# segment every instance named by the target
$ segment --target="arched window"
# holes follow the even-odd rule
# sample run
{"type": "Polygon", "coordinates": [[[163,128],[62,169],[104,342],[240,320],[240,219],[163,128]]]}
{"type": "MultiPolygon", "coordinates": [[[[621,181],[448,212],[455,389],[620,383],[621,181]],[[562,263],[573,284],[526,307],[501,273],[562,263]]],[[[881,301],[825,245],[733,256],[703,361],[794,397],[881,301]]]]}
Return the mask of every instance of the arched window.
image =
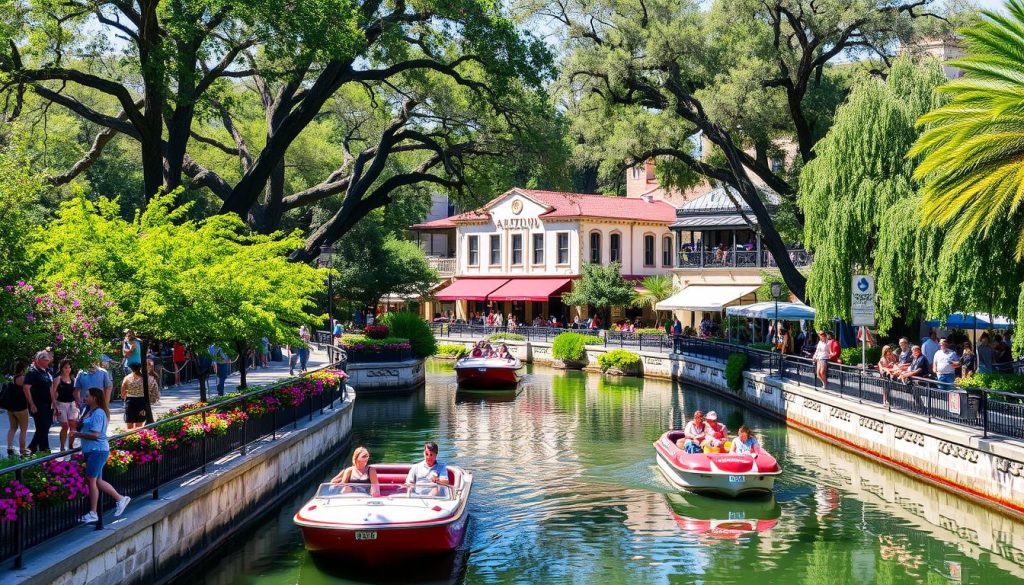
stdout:
{"type": "Polygon", "coordinates": [[[621,249],[621,235],[617,233],[610,234],[610,262],[622,262],[621,249]]]}
{"type": "Polygon", "coordinates": [[[655,266],[655,237],[652,235],[644,235],[644,266],[652,267],[655,266]]]}
{"type": "Polygon", "coordinates": [[[602,256],[601,251],[601,233],[596,231],[590,233],[590,262],[594,264],[601,264],[601,260],[602,256]]]}

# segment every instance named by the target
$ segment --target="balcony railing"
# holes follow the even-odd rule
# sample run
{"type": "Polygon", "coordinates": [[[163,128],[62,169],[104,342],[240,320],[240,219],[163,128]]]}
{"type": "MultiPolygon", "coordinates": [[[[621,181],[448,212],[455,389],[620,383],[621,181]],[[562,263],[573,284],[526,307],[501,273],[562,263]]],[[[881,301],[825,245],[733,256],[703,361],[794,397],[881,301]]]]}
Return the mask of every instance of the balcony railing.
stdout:
{"type": "MultiPolygon", "coordinates": [[[[776,267],[777,265],[771,253],[767,250],[715,250],[679,251],[676,268],[723,268],[746,267],[776,267]]],[[[810,265],[813,259],[813,254],[803,249],[791,249],[787,252],[795,267],[805,267],[810,265]]]]}
{"type": "Polygon", "coordinates": [[[433,269],[438,272],[439,275],[443,277],[455,275],[456,258],[452,257],[427,256],[428,265],[433,269]]]}

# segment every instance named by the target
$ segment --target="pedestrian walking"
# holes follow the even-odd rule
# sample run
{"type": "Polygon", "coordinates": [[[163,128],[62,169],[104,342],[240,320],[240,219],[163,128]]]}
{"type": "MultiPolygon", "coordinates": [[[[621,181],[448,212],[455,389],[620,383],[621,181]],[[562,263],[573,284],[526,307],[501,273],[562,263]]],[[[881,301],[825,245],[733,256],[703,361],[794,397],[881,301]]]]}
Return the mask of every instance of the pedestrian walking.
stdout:
{"type": "Polygon", "coordinates": [[[299,347],[298,352],[299,364],[302,372],[306,372],[309,356],[309,345],[311,341],[311,334],[309,329],[304,325],[302,325],[299,330],[299,336],[302,341],[299,347]]]}
{"type": "MultiPolygon", "coordinates": [[[[130,367],[131,372],[124,378],[121,388],[121,397],[124,402],[124,415],[128,431],[143,426],[148,419],[150,414],[143,388],[143,374],[141,364],[133,363],[130,367]]],[[[148,382],[151,388],[155,383],[151,377],[148,382]]]]}
{"type": "Polygon", "coordinates": [[[142,361],[141,345],[141,341],[136,337],[135,332],[131,329],[124,329],[125,338],[122,342],[122,351],[124,358],[124,363],[126,375],[130,368],[131,364],[135,363],[141,365],[142,361]]]}
{"type": "Polygon", "coordinates": [[[16,363],[12,373],[12,382],[8,384],[3,393],[4,402],[0,406],[7,410],[7,414],[9,425],[7,436],[7,456],[12,457],[19,455],[24,456],[30,454],[26,446],[29,414],[28,401],[24,389],[24,379],[27,366],[23,360],[16,363]],[[13,449],[14,437],[18,432],[18,450],[13,449]]]}
{"type": "MultiPolygon", "coordinates": [[[[126,495],[122,496],[112,485],[102,479],[102,470],[109,456],[110,449],[107,437],[110,414],[108,406],[104,399],[104,392],[99,388],[90,388],[85,399],[86,409],[81,422],[81,430],[71,432],[71,438],[78,437],[82,443],[82,452],[85,457],[85,474],[89,489],[89,499],[90,511],[79,520],[84,523],[98,522],[97,512],[100,491],[109,495],[116,501],[115,517],[122,515],[131,498],[126,495]]],[[[140,364],[134,364],[137,368],[140,364]]]]}
{"type": "Polygon", "coordinates": [[[231,361],[226,352],[216,344],[211,344],[207,350],[212,360],[213,373],[217,376],[217,384],[216,389],[219,396],[223,396],[224,394],[226,380],[230,372],[231,361]]]}
{"type": "Polygon", "coordinates": [[[174,385],[176,386],[181,384],[181,372],[186,362],[186,346],[179,342],[174,342],[172,350],[172,360],[174,367],[174,385]]]}
{"type": "Polygon", "coordinates": [[[830,352],[830,348],[828,338],[828,333],[825,331],[819,331],[819,340],[816,346],[813,357],[816,367],[817,378],[821,381],[823,389],[827,387],[827,372],[830,352]]]}
{"type": "Polygon", "coordinates": [[[109,371],[103,368],[100,361],[96,360],[86,369],[80,370],[75,379],[75,390],[79,393],[80,400],[84,400],[84,396],[89,388],[101,388],[104,393],[104,400],[109,406],[112,394],[113,382],[109,371]]]}
{"type": "Polygon", "coordinates": [[[74,385],[74,379],[72,375],[72,365],[70,360],[64,358],[60,365],[57,376],[53,381],[53,390],[52,394],[55,398],[55,409],[57,417],[57,421],[60,425],[59,444],[59,451],[65,451],[65,445],[71,450],[73,441],[69,439],[68,434],[71,427],[77,421],[81,406],[81,397],[74,385]]]}
{"type": "Polygon", "coordinates": [[[50,453],[48,435],[54,416],[55,400],[53,386],[53,378],[48,369],[50,364],[51,358],[49,353],[44,350],[37,353],[33,364],[26,373],[23,383],[23,390],[28,403],[29,411],[34,423],[35,429],[28,448],[31,453],[50,453]]]}

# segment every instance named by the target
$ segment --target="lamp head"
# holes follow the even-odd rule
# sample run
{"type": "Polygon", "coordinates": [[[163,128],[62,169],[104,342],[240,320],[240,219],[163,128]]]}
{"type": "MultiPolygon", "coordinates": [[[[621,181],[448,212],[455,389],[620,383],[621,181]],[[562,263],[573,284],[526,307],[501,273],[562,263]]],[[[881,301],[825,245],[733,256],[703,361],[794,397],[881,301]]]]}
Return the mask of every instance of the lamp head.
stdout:
{"type": "Polygon", "coordinates": [[[778,299],[781,295],[782,290],[782,286],[779,282],[771,283],[770,288],[771,294],[773,298],[778,299]]]}

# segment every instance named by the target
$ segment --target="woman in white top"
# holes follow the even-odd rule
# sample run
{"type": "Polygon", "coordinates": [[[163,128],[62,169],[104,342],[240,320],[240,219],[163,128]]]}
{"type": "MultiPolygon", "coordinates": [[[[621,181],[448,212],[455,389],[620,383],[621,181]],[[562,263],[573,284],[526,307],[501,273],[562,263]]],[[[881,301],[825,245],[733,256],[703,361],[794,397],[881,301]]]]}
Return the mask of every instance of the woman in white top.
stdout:
{"type": "Polygon", "coordinates": [[[749,427],[744,425],[739,428],[737,436],[732,442],[730,452],[741,454],[751,454],[756,456],[760,446],[756,438],[751,433],[749,427]]]}
{"type": "Polygon", "coordinates": [[[822,388],[827,387],[827,373],[828,361],[830,353],[829,343],[827,337],[827,331],[819,331],[819,339],[813,357],[816,367],[817,376],[822,383],[822,388]]]}

